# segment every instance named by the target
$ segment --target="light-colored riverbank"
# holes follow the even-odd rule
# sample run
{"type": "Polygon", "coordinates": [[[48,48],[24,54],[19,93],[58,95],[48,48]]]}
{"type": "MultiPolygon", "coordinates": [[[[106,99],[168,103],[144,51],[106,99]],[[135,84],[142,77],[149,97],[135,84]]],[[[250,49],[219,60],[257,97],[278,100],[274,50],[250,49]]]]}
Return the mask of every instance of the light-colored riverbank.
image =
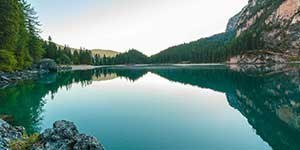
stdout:
{"type": "Polygon", "coordinates": [[[88,70],[98,68],[100,68],[104,66],[99,66],[85,65],[73,65],[69,66],[72,67],[72,70],[88,70]]]}
{"type": "MultiPolygon", "coordinates": [[[[206,63],[208,64],[202,63],[204,64],[145,64],[127,65],[104,65],[100,66],[84,65],[76,65],[62,66],[65,67],[72,67],[71,71],[72,69],[73,71],[78,70],[87,70],[99,68],[108,67],[114,67],[131,68],[138,68],[143,67],[141,68],[150,67],[156,66],[154,67],[165,66],[183,67],[194,66],[211,66],[228,65],[234,65],[232,66],[241,65],[267,65],[265,64],[240,64],[232,63],[234,64],[226,63],[206,63]]],[[[290,62],[288,63],[283,63],[286,64],[300,64],[300,62],[290,62]]],[[[272,64],[275,65],[277,64],[272,64]]],[[[277,65],[279,65],[278,63],[277,65]]],[[[280,65],[282,65],[281,63],[280,65]]]]}

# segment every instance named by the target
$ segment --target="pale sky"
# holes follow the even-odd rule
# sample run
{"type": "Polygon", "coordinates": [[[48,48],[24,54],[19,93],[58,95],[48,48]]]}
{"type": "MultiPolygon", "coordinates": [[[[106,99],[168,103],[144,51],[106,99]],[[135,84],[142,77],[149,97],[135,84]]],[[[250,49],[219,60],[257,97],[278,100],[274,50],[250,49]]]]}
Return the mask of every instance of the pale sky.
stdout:
{"type": "Polygon", "coordinates": [[[45,40],[50,35],[55,42],[61,44],[65,44],[75,48],[83,47],[89,49],[108,49],[123,52],[131,48],[137,49],[148,55],[154,54],[171,46],[196,40],[202,37],[206,37],[217,33],[224,32],[229,18],[237,13],[247,4],[248,0],[27,0],[34,6],[38,13],[42,26],[42,36],[45,40]]]}

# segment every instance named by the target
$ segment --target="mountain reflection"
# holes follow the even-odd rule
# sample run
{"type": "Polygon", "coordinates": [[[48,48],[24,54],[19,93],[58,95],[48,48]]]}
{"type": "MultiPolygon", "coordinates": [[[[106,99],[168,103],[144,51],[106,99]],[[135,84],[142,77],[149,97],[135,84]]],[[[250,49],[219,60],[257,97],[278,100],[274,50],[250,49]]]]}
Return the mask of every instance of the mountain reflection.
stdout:
{"type": "Polygon", "coordinates": [[[271,146],[275,149],[300,149],[300,72],[298,67],[285,67],[280,69],[264,68],[257,69],[249,68],[245,70],[223,66],[190,66],[180,67],[176,66],[158,67],[138,67],[137,68],[125,67],[103,68],[92,70],[65,72],[44,76],[38,81],[28,81],[15,86],[0,90],[0,116],[11,117],[12,124],[24,126],[31,133],[39,131],[40,123],[42,119],[43,107],[47,101],[43,98],[49,93],[53,95],[61,88],[71,89],[73,83],[80,83],[83,87],[91,84],[96,81],[99,82],[106,80],[111,80],[119,77],[124,78],[134,82],[149,72],[156,74],[170,81],[214,90],[220,92],[225,93],[230,106],[238,110],[242,115],[246,117],[249,123],[256,131],[258,135],[271,146]]]}

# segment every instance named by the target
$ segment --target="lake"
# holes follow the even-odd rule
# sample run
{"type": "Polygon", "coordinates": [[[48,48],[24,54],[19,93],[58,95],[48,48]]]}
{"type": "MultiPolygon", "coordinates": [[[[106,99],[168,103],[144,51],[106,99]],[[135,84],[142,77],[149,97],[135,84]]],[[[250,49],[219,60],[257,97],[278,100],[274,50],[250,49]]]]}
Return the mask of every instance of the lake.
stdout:
{"type": "Polygon", "coordinates": [[[10,116],[12,124],[24,126],[29,133],[39,132],[52,126],[53,121],[64,119],[75,122],[81,132],[89,134],[98,138],[107,150],[200,150],[257,150],[280,149],[300,149],[300,69],[294,66],[282,67],[248,67],[243,68],[219,65],[205,66],[201,65],[185,66],[167,65],[169,66],[113,67],[81,71],[61,72],[57,74],[42,75],[39,81],[28,81],[0,90],[0,115],[10,116]]]}

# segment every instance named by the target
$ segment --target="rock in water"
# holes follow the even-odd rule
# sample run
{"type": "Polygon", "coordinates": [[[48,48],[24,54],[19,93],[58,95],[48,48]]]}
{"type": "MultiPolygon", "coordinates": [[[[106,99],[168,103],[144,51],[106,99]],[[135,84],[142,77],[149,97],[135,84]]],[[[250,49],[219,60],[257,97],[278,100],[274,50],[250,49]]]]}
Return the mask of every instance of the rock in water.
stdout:
{"type": "Polygon", "coordinates": [[[51,59],[46,59],[48,58],[44,59],[40,60],[40,61],[37,65],[39,69],[51,71],[49,72],[56,72],[58,71],[58,67],[55,61],[51,59]]]}
{"type": "Polygon", "coordinates": [[[56,149],[63,150],[68,150],[72,149],[77,150],[104,150],[103,146],[101,145],[95,137],[90,136],[83,134],[79,134],[79,133],[74,123],[69,121],[61,120],[62,121],[57,121],[53,124],[53,128],[47,129],[41,134],[41,141],[33,146],[32,150],[58,150],[56,149]]]}

